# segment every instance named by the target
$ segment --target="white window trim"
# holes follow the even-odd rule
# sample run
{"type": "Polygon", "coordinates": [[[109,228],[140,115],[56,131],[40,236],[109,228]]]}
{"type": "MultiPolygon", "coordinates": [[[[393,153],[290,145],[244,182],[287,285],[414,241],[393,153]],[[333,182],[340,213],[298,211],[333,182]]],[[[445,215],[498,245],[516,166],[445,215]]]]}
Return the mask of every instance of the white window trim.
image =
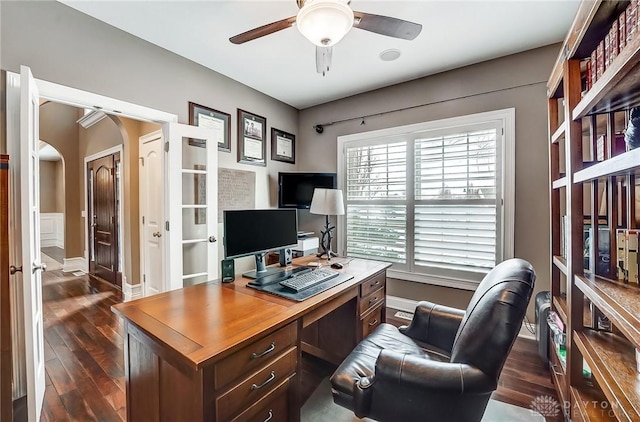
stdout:
{"type": "MultiPolygon", "coordinates": [[[[431,130],[468,125],[497,120],[501,121],[504,131],[504,142],[501,159],[504,175],[502,179],[503,203],[502,237],[503,249],[502,260],[514,257],[515,198],[515,108],[498,110],[432,121],[340,136],[337,139],[337,160],[338,188],[344,191],[345,187],[346,161],[346,147],[363,141],[374,142],[392,136],[401,136],[431,130]]],[[[479,282],[470,280],[437,276],[397,270],[391,267],[386,274],[391,278],[467,290],[475,290],[479,282]]],[[[346,249],[346,221],[345,216],[338,216],[337,221],[337,243],[338,253],[344,254],[346,249]]]]}

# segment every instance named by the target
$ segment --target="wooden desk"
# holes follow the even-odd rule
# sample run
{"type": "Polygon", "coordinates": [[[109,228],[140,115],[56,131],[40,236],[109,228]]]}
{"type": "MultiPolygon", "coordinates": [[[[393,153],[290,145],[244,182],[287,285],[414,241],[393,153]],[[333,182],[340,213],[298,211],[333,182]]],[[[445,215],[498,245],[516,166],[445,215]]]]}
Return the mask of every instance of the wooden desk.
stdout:
{"type": "MultiPolygon", "coordinates": [[[[359,341],[385,320],[385,271],[391,264],[354,258],[339,271],[352,274],[354,278],[302,302],[295,302],[246,287],[247,279],[236,277],[235,283],[221,285],[213,282],[189,287],[113,306],[113,311],[125,320],[125,346],[127,420],[132,421],[206,421],[247,420],[296,421],[300,420],[300,379],[302,350],[334,363],[340,363],[359,341]]],[[[297,258],[293,264],[302,265],[314,258],[297,258]]]]}

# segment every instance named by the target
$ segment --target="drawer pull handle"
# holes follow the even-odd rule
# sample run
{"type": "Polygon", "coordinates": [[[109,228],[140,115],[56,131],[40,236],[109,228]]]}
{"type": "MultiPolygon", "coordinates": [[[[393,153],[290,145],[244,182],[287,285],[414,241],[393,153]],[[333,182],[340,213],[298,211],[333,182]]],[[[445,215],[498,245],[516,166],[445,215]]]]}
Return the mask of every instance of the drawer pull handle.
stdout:
{"type": "Polygon", "coordinates": [[[270,374],[269,378],[261,384],[260,385],[254,384],[252,384],[251,389],[251,390],[255,390],[263,388],[265,386],[275,379],[275,371],[272,371],[270,374]]]}
{"type": "Polygon", "coordinates": [[[378,301],[378,299],[379,298],[375,297],[369,300],[369,304],[372,304],[378,301]]]}
{"type": "Polygon", "coordinates": [[[379,322],[377,321],[379,320],[375,319],[367,325],[372,326],[373,326],[377,324],[379,322]]]}
{"type": "Polygon", "coordinates": [[[268,348],[264,351],[261,353],[252,353],[251,358],[252,359],[256,359],[264,356],[271,352],[275,349],[275,342],[272,342],[268,348]]]}
{"type": "Polygon", "coordinates": [[[273,414],[272,409],[270,409],[268,415],[267,419],[264,420],[264,422],[268,422],[269,421],[273,418],[273,414]]]}
{"type": "Polygon", "coordinates": [[[380,280],[376,280],[375,282],[370,284],[371,288],[372,287],[376,286],[380,284],[380,280]]]}

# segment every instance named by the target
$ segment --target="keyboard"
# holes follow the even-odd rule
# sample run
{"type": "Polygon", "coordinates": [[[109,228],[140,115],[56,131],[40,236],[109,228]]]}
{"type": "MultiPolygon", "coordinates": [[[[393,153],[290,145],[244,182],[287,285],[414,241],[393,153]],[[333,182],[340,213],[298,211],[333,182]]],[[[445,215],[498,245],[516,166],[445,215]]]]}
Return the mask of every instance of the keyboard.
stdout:
{"type": "Polygon", "coordinates": [[[280,281],[280,285],[287,287],[298,292],[306,289],[336,277],[340,274],[331,270],[321,269],[317,269],[312,271],[298,275],[295,275],[285,280],[280,281]]]}

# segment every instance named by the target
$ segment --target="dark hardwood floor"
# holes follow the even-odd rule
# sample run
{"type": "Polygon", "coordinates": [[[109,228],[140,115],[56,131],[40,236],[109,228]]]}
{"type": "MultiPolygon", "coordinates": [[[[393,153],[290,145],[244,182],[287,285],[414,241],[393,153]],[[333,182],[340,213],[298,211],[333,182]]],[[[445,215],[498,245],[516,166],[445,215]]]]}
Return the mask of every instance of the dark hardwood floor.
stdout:
{"type": "MultiPolygon", "coordinates": [[[[94,280],[85,275],[78,277],[58,271],[44,273],[43,282],[44,324],[47,384],[42,416],[43,421],[118,421],[126,419],[122,324],[110,310],[110,306],[122,300],[121,292],[104,282],[94,280]]],[[[538,396],[550,396],[557,400],[549,373],[537,354],[537,347],[534,341],[518,338],[503,370],[494,399],[529,409],[533,399],[538,396]]],[[[322,380],[333,373],[336,367],[316,358],[305,356],[302,367],[302,398],[305,402],[322,380]]],[[[405,325],[409,321],[393,317],[395,310],[388,309],[387,321],[395,325],[405,325]]]]}
{"type": "Polygon", "coordinates": [[[125,406],[125,391],[122,324],[110,310],[111,305],[122,301],[121,292],[104,282],[94,280],[85,275],[77,277],[61,271],[44,272],[43,281],[43,306],[46,368],[46,389],[41,420],[52,421],[76,420],[81,421],[120,421],[126,419],[125,406]]]}

